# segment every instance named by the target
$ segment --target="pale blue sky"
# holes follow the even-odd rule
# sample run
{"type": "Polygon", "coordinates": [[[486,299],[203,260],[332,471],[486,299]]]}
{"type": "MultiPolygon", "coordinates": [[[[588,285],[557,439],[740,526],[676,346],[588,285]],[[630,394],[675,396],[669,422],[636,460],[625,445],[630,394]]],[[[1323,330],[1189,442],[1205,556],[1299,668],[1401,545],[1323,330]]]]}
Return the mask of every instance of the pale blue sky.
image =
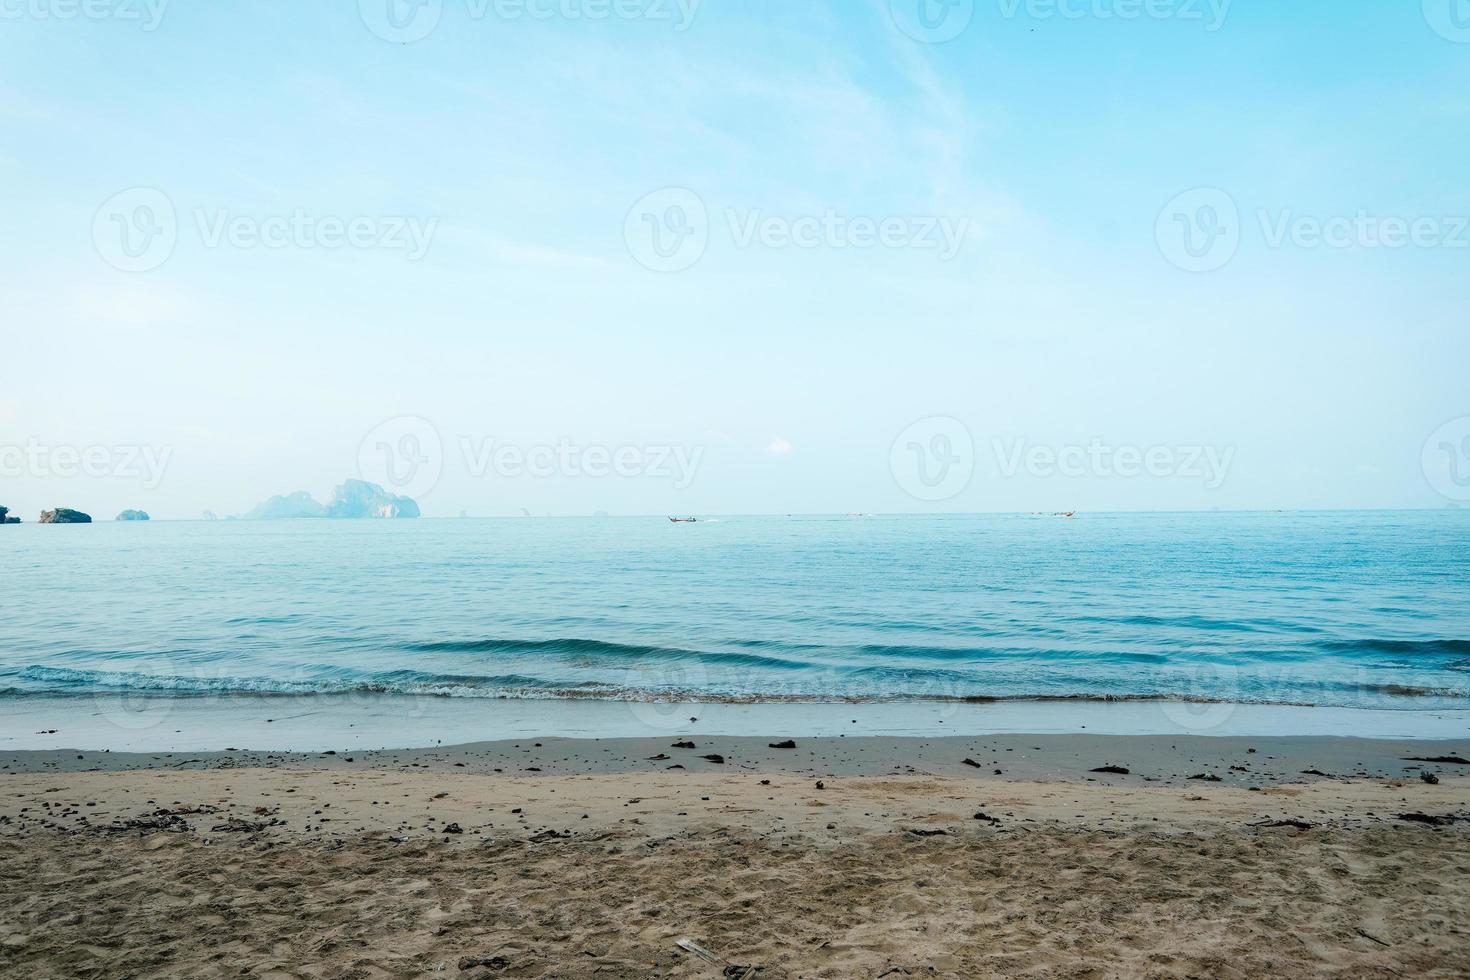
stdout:
{"type": "Polygon", "coordinates": [[[243,511],[268,494],[306,488],[320,497],[358,470],[362,440],[394,416],[427,418],[442,439],[442,474],[420,498],[426,514],[1052,510],[1445,506],[1420,460],[1431,432],[1470,411],[1470,232],[1455,219],[1470,214],[1470,5],[1357,0],[1154,0],[1155,16],[1121,19],[1131,0],[1071,0],[1063,6],[982,0],[952,41],[923,44],[900,29],[887,1],[618,0],[632,17],[589,18],[611,0],[442,0],[433,31],[409,44],[387,42],[368,27],[391,0],[285,3],[172,0],[150,31],[145,0],[94,0],[101,15],[63,18],[69,0],[0,0],[0,445],[33,450],[0,477],[0,500],[25,517],[60,503],[107,517],[128,506],[171,518],[243,511]],[[514,446],[643,447],[647,466],[665,445],[699,460],[692,478],[507,475],[475,466],[488,439],[514,446]],[[800,247],[739,240],[745,221],[827,215],[897,222],[920,240],[934,218],[965,232],[953,257],[924,247],[800,247]],[[708,247],[682,271],[651,272],[624,231],[635,202],[669,187],[691,190],[707,212],[708,247]],[[431,230],[421,257],[404,248],[209,243],[221,216],[253,228],[298,211],[313,218],[366,218],[393,243],[397,218],[431,230]],[[1219,481],[1192,471],[1140,477],[1005,468],[1013,451],[1101,445],[1111,450],[1167,447],[1182,470],[1196,445],[1230,460],[1219,481]],[[1237,244],[1218,268],[1191,273],[1170,262],[1171,200],[1195,188],[1219,189],[1238,210],[1237,244]],[[906,493],[899,433],[934,415],[960,420],[972,441],[973,477],[936,494],[906,493]],[[157,268],[122,272],[105,203],[139,186],[162,193],[175,210],[176,245],[157,268]],[[1429,219],[1424,246],[1312,245],[1309,229],[1273,246],[1281,221],[1429,219]],[[113,452],[110,476],[58,475],[57,447],[113,452]],[[161,480],[125,460],[127,446],[168,454],[161,480]],[[527,4],[551,17],[507,16],[527,4]]]}

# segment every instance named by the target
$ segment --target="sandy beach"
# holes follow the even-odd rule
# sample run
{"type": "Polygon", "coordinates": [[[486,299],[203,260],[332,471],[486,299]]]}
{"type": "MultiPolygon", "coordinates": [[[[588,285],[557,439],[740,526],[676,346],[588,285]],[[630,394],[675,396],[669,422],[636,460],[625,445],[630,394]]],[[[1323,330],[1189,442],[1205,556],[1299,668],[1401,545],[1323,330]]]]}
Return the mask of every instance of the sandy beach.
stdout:
{"type": "Polygon", "coordinates": [[[325,3],[0,0],[0,535],[0,980],[1242,980],[1470,978],[1470,201],[1447,163],[1470,152],[1470,0],[1232,4],[1232,0],[341,0],[325,3]]]}
{"type": "Polygon", "coordinates": [[[0,755],[0,973],[5,976],[160,977],[722,977],[754,965],[770,977],[1061,976],[1463,976],[1470,971],[1470,794],[1465,745],[1444,742],[1022,735],[967,739],[808,738],[782,749],[783,738],[642,739],[529,741],[367,753],[138,755],[66,751],[0,755]],[[710,952],[713,963],[677,945],[683,938],[710,952]]]}

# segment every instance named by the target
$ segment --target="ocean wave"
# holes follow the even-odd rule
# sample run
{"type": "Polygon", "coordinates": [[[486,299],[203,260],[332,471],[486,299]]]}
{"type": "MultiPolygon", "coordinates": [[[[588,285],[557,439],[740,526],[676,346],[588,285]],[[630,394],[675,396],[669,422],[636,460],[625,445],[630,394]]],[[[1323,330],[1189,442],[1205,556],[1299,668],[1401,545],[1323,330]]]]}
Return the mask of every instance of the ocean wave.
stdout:
{"type": "Polygon", "coordinates": [[[410,671],[391,672],[363,678],[340,678],[322,677],[300,678],[167,675],[44,667],[35,666],[21,670],[19,677],[40,686],[24,689],[9,688],[23,695],[117,693],[146,692],[184,697],[217,695],[274,696],[357,694],[393,694],[446,697],[497,697],[499,692],[576,691],[608,687],[594,683],[554,685],[546,680],[526,675],[472,676],[422,674],[410,671]]]}
{"type": "Polygon", "coordinates": [[[1324,641],[1318,645],[1325,651],[1344,654],[1384,654],[1408,657],[1462,657],[1470,654],[1470,639],[1438,638],[1408,640],[1379,638],[1355,638],[1324,641]]]}
{"type": "Polygon", "coordinates": [[[697,663],[721,666],[796,670],[811,667],[807,662],[756,654],[694,650],[681,648],[619,643],[599,640],[568,638],[544,640],[527,640],[495,638],[415,642],[405,646],[408,651],[420,653],[472,653],[519,654],[592,660],[629,661],[644,664],[663,662],[697,663]]]}
{"type": "Polygon", "coordinates": [[[1392,683],[1377,684],[1373,683],[1365,683],[1360,685],[1356,685],[1356,689],[1369,693],[1377,693],[1393,697],[1414,698],[1470,699],[1470,692],[1444,687],[1425,687],[1392,683]]]}
{"type": "MultiPolygon", "coordinates": [[[[1156,690],[1131,692],[1021,690],[1005,693],[963,692],[964,682],[974,680],[948,671],[928,671],[923,678],[904,672],[911,688],[887,690],[889,677],[878,683],[855,684],[851,690],[728,690],[671,686],[559,681],[522,674],[484,675],[455,675],[397,671],[362,677],[319,677],[293,678],[161,675],[33,666],[20,670],[17,677],[32,686],[0,688],[0,698],[129,695],[189,698],[199,697],[390,696],[500,700],[579,700],[669,703],[936,703],[985,704],[1015,702],[1176,702],[1210,704],[1263,704],[1312,706],[1328,702],[1288,690],[1277,694],[1245,687],[1212,693],[1161,686],[1156,690]]],[[[1329,684],[1315,690],[1334,689],[1392,699],[1470,700],[1470,690],[1407,684],[1329,684]]],[[[870,667],[854,670],[854,681],[881,669],[870,667]]]]}
{"type": "Polygon", "coordinates": [[[1283,620],[1226,619],[1189,615],[1168,616],[1137,613],[1117,616],[1089,615],[1080,615],[1069,617],[1070,622],[1143,627],[1162,627],[1207,632],[1290,632],[1313,633],[1320,631],[1317,627],[1283,620]]]}
{"type": "MultiPolygon", "coordinates": [[[[1087,660],[1162,664],[1200,652],[1199,642],[1181,649],[1176,641],[1156,643],[1156,650],[1120,644],[1095,645],[1080,643],[1060,646],[1038,645],[1031,642],[978,644],[890,643],[829,644],[771,639],[737,638],[718,640],[709,648],[627,643],[572,637],[541,639],[489,637],[410,642],[401,647],[408,653],[524,655],[593,661],[651,663],[673,662],[797,671],[831,663],[858,665],[884,661],[981,662],[996,660],[1046,658],[1061,662],[1087,660]]],[[[1275,663],[1318,656],[1391,655],[1411,660],[1421,658],[1470,657],[1470,640],[1447,638],[1407,640],[1371,638],[1336,638],[1257,648],[1223,647],[1213,651],[1212,658],[1230,658],[1236,661],[1275,663]]],[[[1137,620],[1140,625],[1186,625],[1190,620],[1140,616],[1110,622],[1137,620]]],[[[1199,621],[1213,630],[1224,629],[1224,622],[1199,621]]],[[[1447,665],[1461,670],[1470,660],[1462,660],[1447,665]]],[[[1243,633],[1265,627],[1239,626],[1243,633]]],[[[1313,632],[1304,626],[1297,632],[1313,632]]]]}
{"type": "Polygon", "coordinates": [[[566,660],[647,666],[678,664],[717,668],[743,668],[788,671],[837,669],[859,671],[869,666],[884,670],[897,664],[926,662],[956,664],[1056,658],[1059,662],[1089,660],[1116,662],[1166,664],[1170,659],[1170,653],[1138,650],[1053,648],[1036,646],[905,644],[825,644],[764,639],[719,640],[717,645],[738,650],[631,644],[577,638],[530,640],[504,638],[483,638],[413,642],[402,647],[408,653],[521,655],[566,660]]]}

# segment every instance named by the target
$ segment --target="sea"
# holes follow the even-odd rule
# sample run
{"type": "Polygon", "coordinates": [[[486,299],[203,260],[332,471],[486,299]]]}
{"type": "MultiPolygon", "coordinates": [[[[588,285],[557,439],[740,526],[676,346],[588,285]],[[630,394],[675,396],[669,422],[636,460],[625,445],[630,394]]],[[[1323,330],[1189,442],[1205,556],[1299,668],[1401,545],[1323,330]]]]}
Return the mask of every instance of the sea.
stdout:
{"type": "Polygon", "coordinates": [[[888,732],[1104,729],[1237,733],[1253,724],[1288,730],[1455,737],[1470,731],[1470,510],[1375,512],[714,517],[677,525],[664,517],[36,524],[0,528],[0,747],[52,746],[70,730],[94,748],[181,746],[232,740],[224,720],[265,749],[352,735],[389,744],[519,734],[621,734],[675,730],[713,714],[733,730],[747,724],[824,731],[870,719],[888,732]]]}

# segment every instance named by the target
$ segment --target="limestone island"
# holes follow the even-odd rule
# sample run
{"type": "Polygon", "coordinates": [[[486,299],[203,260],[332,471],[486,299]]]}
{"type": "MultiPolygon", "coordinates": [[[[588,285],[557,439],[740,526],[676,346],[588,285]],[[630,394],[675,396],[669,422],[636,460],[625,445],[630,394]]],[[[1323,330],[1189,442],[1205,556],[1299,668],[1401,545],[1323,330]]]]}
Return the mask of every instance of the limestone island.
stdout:
{"type": "Polygon", "coordinates": [[[246,520],[267,520],[321,518],[336,519],[398,519],[417,518],[421,515],[418,506],[411,498],[395,495],[376,484],[361,480],[349,479],[335,489],[332,499],[324,506],[305,491],[271,497],[242,516],[246,520]]]}
{"type": "Polygon", "coordinates": [[[151,517],[147,512],[135,509],[126,509],[117,515],[115,521],[150,521],[151,517]]]}

